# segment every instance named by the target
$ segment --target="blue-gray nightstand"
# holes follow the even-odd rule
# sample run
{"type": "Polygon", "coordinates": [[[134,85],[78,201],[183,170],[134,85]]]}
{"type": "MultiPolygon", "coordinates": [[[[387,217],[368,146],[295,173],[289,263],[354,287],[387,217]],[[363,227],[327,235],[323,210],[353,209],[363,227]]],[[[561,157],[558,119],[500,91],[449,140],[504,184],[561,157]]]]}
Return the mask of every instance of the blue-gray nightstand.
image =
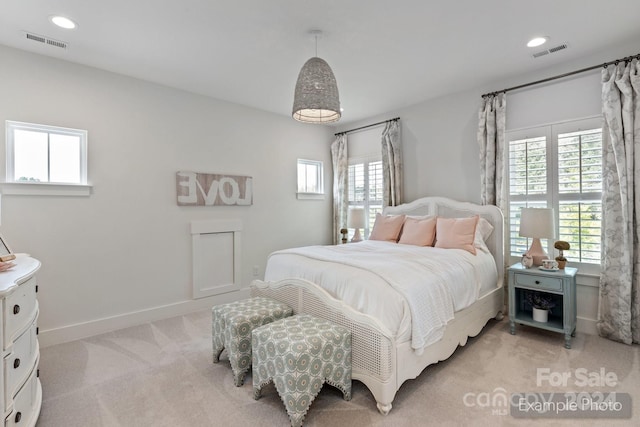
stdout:
{"type": "Polygon", "coordinates": [[[577,269],[570,267],[555,271],[543,271],[537,267],[525,268],[518,262],[508,269],[509,312],[510,328],[511,335],[515,334],[515,324],[517,323],[565,334],[565,347],[571,349],[571,337],[575,335],[577,315],[576,306],[576,277],[577,269]],[[554,300],[555,306],[550,312],[548,322],[544,323],[533,320],[532,309],[526,298],[527,292],[532,290],[545,293],[554,300]]]}

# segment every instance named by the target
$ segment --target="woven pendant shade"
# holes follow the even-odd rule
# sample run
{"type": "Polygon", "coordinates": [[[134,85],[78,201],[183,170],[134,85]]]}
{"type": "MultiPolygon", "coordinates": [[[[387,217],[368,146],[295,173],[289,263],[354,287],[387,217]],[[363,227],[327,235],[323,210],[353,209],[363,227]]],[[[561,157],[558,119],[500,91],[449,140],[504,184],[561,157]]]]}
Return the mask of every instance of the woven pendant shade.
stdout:
{"type": "Polygon", "coordinates": [[[295,120],[307,123],[329,123],[338,121],[341,117],[339,95],[335,77],[328,63],[319,57],[312,57],[305,63],[300,72],[296,84],[292,115],[295,120]]]}

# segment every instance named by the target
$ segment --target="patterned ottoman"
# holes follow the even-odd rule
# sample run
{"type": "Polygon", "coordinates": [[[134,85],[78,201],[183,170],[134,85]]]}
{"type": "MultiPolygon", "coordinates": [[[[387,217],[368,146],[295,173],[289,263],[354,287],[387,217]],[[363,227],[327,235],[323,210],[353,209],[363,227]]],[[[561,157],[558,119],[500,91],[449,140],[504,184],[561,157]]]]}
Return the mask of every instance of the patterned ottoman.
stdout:
{"type": "Polygon", "coordinates": [[[345,400],[351,400],[351,334],[348,329],[309,315],[296,315],[254,329],[252,336],[253,358],[253,379],[254,399],[259,399],[263,386],[273,381],[286,409],[293,427],[300,427],[311,404],[326,382],[341,390],[345,400]]]}
{"type": "Polygon", "coordinates": [[[254,328],[292,315],[292,309],[287,305],[271,299],[262,297],[256,297],[212,307],[212,327],[213,363],[218,363],[220,355],[226,347],[234,378],[234,384],[239,387],[243,385],[245,376],[251,366],[252,355],[251,338],[251,333],[254,328]]]}

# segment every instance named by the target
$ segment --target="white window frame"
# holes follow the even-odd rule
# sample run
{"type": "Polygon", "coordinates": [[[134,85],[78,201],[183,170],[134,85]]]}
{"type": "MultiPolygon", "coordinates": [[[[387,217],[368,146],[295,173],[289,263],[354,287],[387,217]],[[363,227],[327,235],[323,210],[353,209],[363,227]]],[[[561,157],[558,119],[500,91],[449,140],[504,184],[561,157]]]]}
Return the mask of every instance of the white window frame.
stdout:
{"type": "MultiPolygon", "coordinates": [[[[510,210],[511,202],[520,199],[524,201],[545,203],[547,207],[554,207],[556,235],[559,236],[559,209],[560,201],[572,199],[577,201],[582,199],[580,195],[570,196],[560,196],[558,189],[558,135],[589,129],[602,128],[602,116],[595,116],[582,119],[570,120],[518,130],[507,130],[505,140],[505,154],[506,176],[509,181],[510,173],[509,150],[511,141],[534,138],[544,136],[546,140],[547,184],[547,192],[543,195],[516,196],[512,198],[509,188],[510,182],[507,183],[507,194],[506,215],[509,226],[506,233],[506,252],[509,256],[512,263],[520,261],[520,257],[511,255],[511,240],[510,236],[511,226],[511,214],[510,210]]],[[[594,275],[600,275],[600,264],[571,262],[571,266],[579,267],[581,274],[594,275]]],[[[555,257],[557,251],[553,247],[553,241],[544,242],[548,239],[543,239],[545,249],[551,258],[555,257]]],[[[600,200],[603,193],[599,192],[600,200]]],[[[599,194],[594,191],[594,195],[599,194]]]]}
{"type": "Polygon", "coordinates": [[[6,172],[5,181],[2,185],[2,194],[9,195],[36,195],[85,196],[90,194],[91,187],[88,183],[88,163],[87,146],[88,132],[85,130],[38,124],[6,120],[5,124],[6,130],[6,172]],[[80,140],[80,150],[78,161],[80,176],[79,182],[73,183],[19,181],[15,180],[15,130],[25,130],[51,134],[77,136],[80,140]]]}
{"type": "MultiPolygon", "coordinates": [[[[359,164],[363,164],[364,172],[364,201],[356,201],[348,200],[348,207],[360,207],[364,208],[366,221],[363,238],[368,239],[373,227],[372,217],[375,218],[372,214],[371,210],[378,207],[380,204],[380,212],[384,207],[382,198],[379,202],[373,203],[370,199],[369,176],[369,165],[372,163],[382,162],[381,154],[380,156],[368,156],[349,158],[348,162],[350,167],[359,164]]],[[[348,239],[352,239],[354,233],[354,229],[349,229],[348,239]]]]}
{"type": "MultiPolygon", "coordinates": [[[[324,173],[323,162],[318,160],[298,159],[296,172],[297,176],[297,199],[304,199],[319,200],[324,199],[324,173]],[[316,170],[316,182],[318,182],[318,191],[310,191],[306,183],[302,185],[306,191],[299,191],[301,186],[301,177],[299,171],[300,166],[315,166],[316,170]]],[[[304,177],[305,181],[306,177],[304,177]]]]}

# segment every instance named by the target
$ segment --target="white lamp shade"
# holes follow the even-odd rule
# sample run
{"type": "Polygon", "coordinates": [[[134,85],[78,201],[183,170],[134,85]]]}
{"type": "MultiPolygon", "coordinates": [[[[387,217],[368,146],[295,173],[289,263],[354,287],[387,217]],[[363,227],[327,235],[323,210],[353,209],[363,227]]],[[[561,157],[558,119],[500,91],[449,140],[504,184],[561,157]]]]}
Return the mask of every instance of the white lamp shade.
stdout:
{"type": "Polygon", "coordinates": [[[538,238],[551,238],[555,237],[555,227],[554,210],[551,208],[522,208],[520,221],[519,236],[523,237],[538,238]]]}
{"type": "Polygon", "coordinates": [[[365,214],[363,208],[353,208],[349,210],[347,224],[348,228],[360,229],[365,227],[365,214]]]}

